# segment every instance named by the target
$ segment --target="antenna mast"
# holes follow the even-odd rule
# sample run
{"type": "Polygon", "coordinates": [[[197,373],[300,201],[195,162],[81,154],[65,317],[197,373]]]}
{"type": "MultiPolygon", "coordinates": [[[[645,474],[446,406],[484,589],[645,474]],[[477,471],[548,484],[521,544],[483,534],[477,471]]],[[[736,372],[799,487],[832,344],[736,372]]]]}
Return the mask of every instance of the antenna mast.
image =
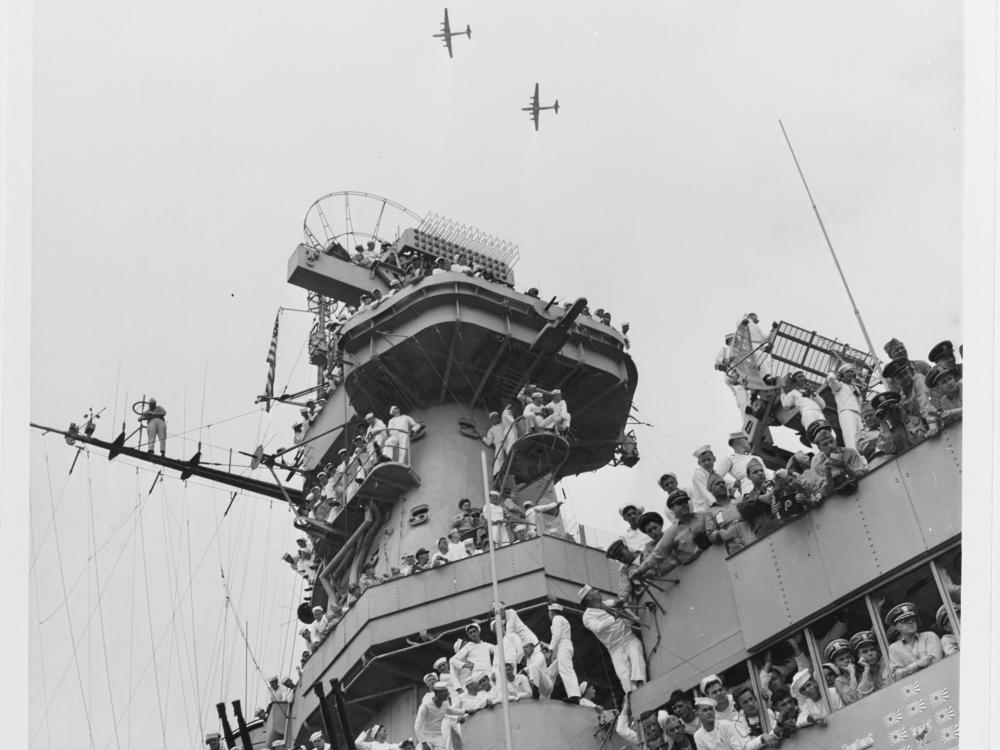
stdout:
{"type": "Polygon", "coordinates": [[[780,119],[779,124],[802,182],[806,191],[824,237],[851,304],[869,351],[876,363],[876,377],[881,380],[881,362],[877,355],[838,259],[822,219],[807,183],[787,133],[780,119]]]}

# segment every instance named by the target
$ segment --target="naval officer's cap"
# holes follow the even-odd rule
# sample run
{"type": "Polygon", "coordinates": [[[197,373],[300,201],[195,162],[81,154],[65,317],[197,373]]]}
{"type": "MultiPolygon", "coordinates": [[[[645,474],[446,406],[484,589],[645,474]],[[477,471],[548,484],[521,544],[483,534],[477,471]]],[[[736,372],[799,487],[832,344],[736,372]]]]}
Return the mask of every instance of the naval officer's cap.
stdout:
{"type": "Polygon", "coordinates": [[[913,603],[907,602],[903,602],[891,608],[885,618],[885,623],[887,627],[895,624],[904,619],[911,618],[917,618],[918,614],[917,610],[913,603]]]}
{"type": "MultiPolygon", "coordinates": [[[[676,505],[685,502],[690,502],[690,497],[688,493],[681,489],[679,489],[669,494],[666,502],[667,508],[672,508],[676,505]]],[[[640,518],[640,524],[643,522],[640,518]]]]}
{"type": "Polygon", "coordinates": [[[843,638],[839,638],[832,641],[824,648],[824,657],[829,660],[834,660],[840,653],[850,653],[851,649],[851,645],[849,641],[843,638]]]}
{"type": "Polygon", "coordinates": [[[821,432],[832,430],[830,423],[824,419],[817,419],[809,425],[806,431],[806,438],[811,443],[815,443],[821,432]]]}
{"type": "Polygon", "coordinates": [[[616,539],[606,548],[606,557],[610,559],[617,559],[621,554],[626,545],[622,539],[616,539]]]}
{"type": "Polygon", "coordinates": [[[886,391],[875,395],[871,401],[871,405],[876,414],[880,415],[885,412],[888,408],[897,404],[902,400],[901,394],[895,391],[886,391]]]}
{"type": "Polygon", "coordinates": [[[909,361],[905,359],[896,359],[888,363],[883,369],[882,374],[884,378],[896,378],[911,370],[912,369],[909,361]]]}
{"type": "Polygon", "coordinates": [[[870,645],[877,646],[877,640],[874,632],[870,630],[863,630],[851,636],[850,643],[850,647],[856,654],[862,645],[870,645]]]}
{"type": "Polygon", "coordinates": [[[957,374],[958,370],[957,366],[942,363],[932,366],[924,378],[927,386],[932,388],[937,385],[941,378],[949,374],[957,374]]]}
{"type": "Polygon", "coordinates": [[[945,340],[935,345],[930,351],[927,358],[932,362],[936,362],[946,357],[954,358],[954,348],[951,341],[945,340]]]}
{"type": "MultiPolygon", "coordinates": [[[[942,604],[937,611],[935,620],[938,627],[943,630],[948,623],[948,614],[946,605],[942,604]]],[[[960,615],[960,605],[954,603],[954,607],[956,616],[960,615]]]]}

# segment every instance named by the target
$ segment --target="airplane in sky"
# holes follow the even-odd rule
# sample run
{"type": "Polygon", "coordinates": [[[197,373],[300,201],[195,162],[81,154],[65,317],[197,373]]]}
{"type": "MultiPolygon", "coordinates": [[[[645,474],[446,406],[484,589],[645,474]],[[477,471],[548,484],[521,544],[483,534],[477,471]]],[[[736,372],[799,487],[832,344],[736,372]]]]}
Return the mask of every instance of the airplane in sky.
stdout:
{"type": "Polygon", "coordinates": [[[432,35],[436,38],[443,38],[444,43],[447,48],[450,58],[453,57],[452,43],[451,38],[454,36],[460,36],[464,34],[471,40],[471,28],[467,25],[466,30],[455,32],[451,31],[447,7],[444,11],[444,20],[442,24],[442,33],[432,35]]]}
{"type": "Polygon", "coordinates": [[[538,131],[539,127],[539,112],[543,110],[552,109],[557,115],[559,110],[559,103],[556,99],[554,105],[548,106],[539,106],[539,84],[536,83],[533,96],[529,107],[522,108],[522,111],[530,112],[530,116],[534,123],[535,130],[538,131]]]}

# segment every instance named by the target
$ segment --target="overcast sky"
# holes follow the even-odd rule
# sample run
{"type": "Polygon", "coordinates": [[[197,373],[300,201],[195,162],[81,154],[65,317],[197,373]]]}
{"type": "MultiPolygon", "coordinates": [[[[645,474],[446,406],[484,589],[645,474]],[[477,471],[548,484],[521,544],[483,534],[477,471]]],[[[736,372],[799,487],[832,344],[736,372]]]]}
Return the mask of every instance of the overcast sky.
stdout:
{"type": "MultiPolygon", "coordinates": [[[[117,434],[127,404],[151,393],[167,408],[170,455],[191,455],[201,438],[205,460],[228,462],[228,451],[289,444],[294,409],[255,410],[275,309],[304,306],[305,293],[285,282],[287,258],[299,241],[305,209],[324,192],[351,189],[383,195],[422,215],[431,210],[518,243],[517,284],[566,299],[581,296],[631,325],[632,353],[640,373],[635,402],[649,427],[638,427],[640,464],[564,481],[569,519],[613,531],[622,499],[663,505],[654,480],[669,468],[689,482],[693,447],[709,441],[722,455],[727,433],[738,428],[733,399],[711,364],[723,336],[751,309],[767,324],[784,319],[864,349],[864,343],[777,123],[786,125],[877,349],[896,335],[920,358],[942,338],[962,343],[962,5],[927,1],[834,4],[715,2],[643,4],[632,11],[593,2],[449,4],[452,25],[474,31],[454,41],[454,60],[435,39],[443,6],[424,2],[41,2],[36,3],[31,419],[62,428],[92,406],[105,409],[98,436],[117,434]],[[560,113],[544,112],[538,134],[523,111],[537,80],[544,105],[558,97],[560,113]]],[[[31,437],[32,623],[31,748],[50,748],[91,735],[93,747],[188,746],[216,726],[214,702],[242,698],[248,713],[261,704],[261,688],[234,624],[246,622],[252,653],[265,672],[289,672],[293,660],[296,577],[278,558],[294,545],[289,512],[276,502],[241,496],[223,520],[230,494],[221,488],[169,478],[147,496],[156,472],[92,452],[66,477],[74,452],[56,436],[31,437]],[[232,609],[227,609],[220,567],[231,587],[232,609]]],[[[308,320],[284,315],[276,386],[302,387],[314,378],[302,352],[308,320]]]]}

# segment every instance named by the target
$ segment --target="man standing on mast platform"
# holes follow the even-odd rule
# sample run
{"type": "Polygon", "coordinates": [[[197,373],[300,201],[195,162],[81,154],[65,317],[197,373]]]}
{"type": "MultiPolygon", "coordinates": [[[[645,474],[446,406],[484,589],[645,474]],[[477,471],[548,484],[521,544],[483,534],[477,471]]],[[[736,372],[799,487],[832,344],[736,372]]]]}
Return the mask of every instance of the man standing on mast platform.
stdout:
{"type": "Polygon", "coordinates": [[[158,405],[155,398],[150,397],[147,403],[147,408],[139,417],[140,423],[147,420],[147,432],[148,444],[147,449],[149,453],[154,453],[154,442],[157,437],[160,443],[160,449],[161,455],[165,457],[165,439],[166,435],[165,416],[165,409],[158,405]]]}

